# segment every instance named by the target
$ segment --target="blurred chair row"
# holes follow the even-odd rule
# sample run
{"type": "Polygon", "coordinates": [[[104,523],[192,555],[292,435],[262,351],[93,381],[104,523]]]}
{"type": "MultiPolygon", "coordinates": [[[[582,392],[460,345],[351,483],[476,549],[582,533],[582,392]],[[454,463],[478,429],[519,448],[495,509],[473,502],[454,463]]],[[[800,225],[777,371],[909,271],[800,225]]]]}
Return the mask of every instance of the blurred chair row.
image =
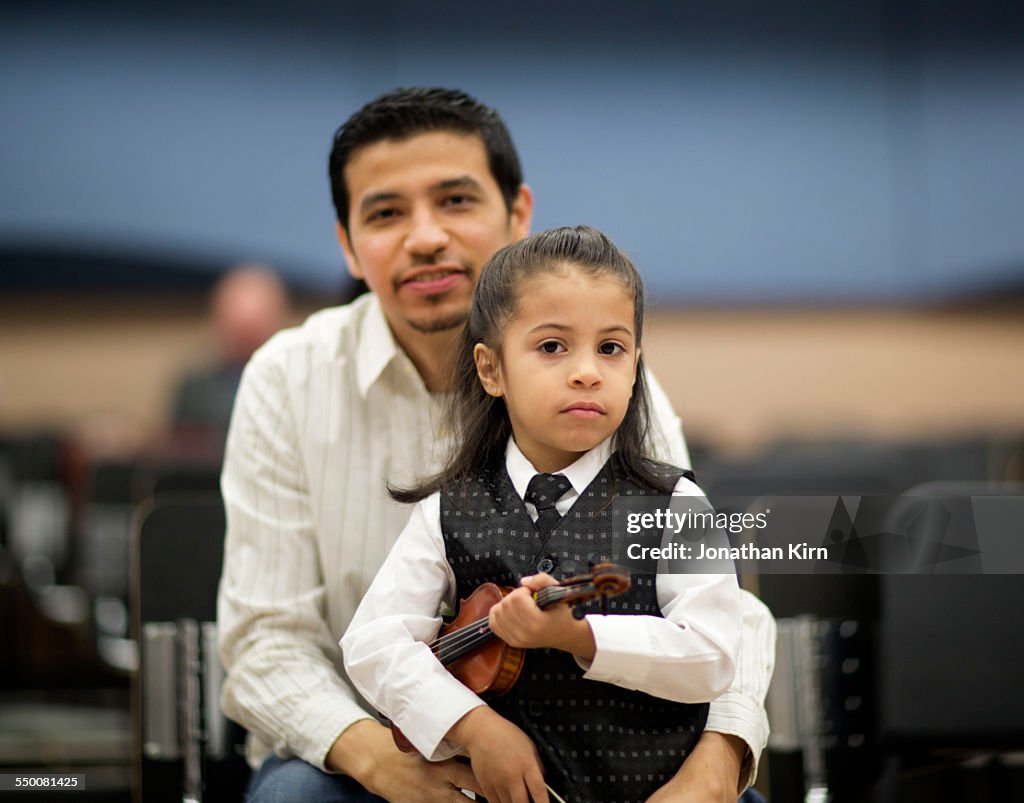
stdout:
{"type": "MultiPolygon", "coordinates": [[[[1024,563],[1024,445],[1019,440],[974,438],[941,443],[898,446],[856,443],[780,445],[748,460],[704,460],[700,480],[716,508],[764,509],[848,502],[852,506],[873,503],[890,512],[877,532],[909,544],[913,560],[901,571],[871,564],[864,553],[859,565],[826,566],[821,573],[785,574],[756,565],[743,580],[770,606],[778,622],[777,663],[767,705],[772,728],[768,765],[771,799],[812,803],[858,801],[1024,800],[1024,698],[1019,687],[1024,658],[1024,607],[1020,603],[1024,563]],[[932,562],[938,550],[951,546],[951,534],[969,531],[977,551],[956,561],[932,562]]],[[[839,530],[789,534],[791,540],[823,545],[834,534],[841,548],[872,546],[853,518],[839,530]]]]}
{"type": "MultiPolygon", "coordinates": [[[[84,800],[125,801],[130,798],[133,733],[129,702],[140,659],[130,613],[132,606],[130,555],[141,503],[151,506],[173,494],[190,490],[205,494],[218,511],[219,444],[205,436],[182,438],[124,459],[92,459],[72,437],[46,434],[0,438],[0,771],[85,771],[88,790],[76,794],[84,800]]],[[[212,533],[217,582],[223,523],[202,532],[212,533]]],[[[195,556],[198,566],[211,563],[205,552],[195,556]]],[[[196,589],[207,600],[209,589],[196,589]]],[[[198,575],[194,568],[182,580],[198,575]]]]}
{"type": "MultiPolygon", "coordinates": [[[[1,706],[20,717],[0,716],[0,771],[16,767],[88,768],[90,779],[106,766],[121,767],[122,789],[112,780],[108,800],[124,800],[130,760],[136,800],[239,800],[246,773],[240,754],[240,732],[216,711],[220,668],[215,649],[214,601],[222,554],[223,514],[216,488],[218,466],[207,450],[182,447],[125,461],[89,461],[58,437],[0,442],[0,639],[1,706]],[[128,679],[135,679],[133,716],[129,718],[128,679]]],[[[883,578],[877,575],[780,576],[766,573],[747,578],[779,619],[778,663],[769,701],[773,730],[768,763],[772,800],[845,800],[917,800],[903,770],[933,761],[937,749],[1002,751],[1021,744],[1024,718],[1006,667],[1024,665],[1020,640],[1007,634],[1024,631],[1023,607],[1013,599],[1015,577],[936,576],[883,578]],[[1007,698],[1000,707],[978,713],[999,694],[1007,698]],[[999,729],[1002,713],[1016,724],[999,729]]],[[[695,455],[700,481],[713,501],[771,494],[899,494],[928,481],[977,482],[1020,481],[1024,438],[980,437],[935,444],[869,445],[857,443],[781,444],[745,460],[695,455]]]]}

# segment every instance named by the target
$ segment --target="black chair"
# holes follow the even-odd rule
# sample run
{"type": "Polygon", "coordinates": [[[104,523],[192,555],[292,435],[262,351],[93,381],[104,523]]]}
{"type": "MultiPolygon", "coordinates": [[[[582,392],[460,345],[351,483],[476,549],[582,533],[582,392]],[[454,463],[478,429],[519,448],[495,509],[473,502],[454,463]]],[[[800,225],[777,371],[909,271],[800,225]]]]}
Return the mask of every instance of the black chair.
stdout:
{"type": "MultiPolygon", "coordinates": [[[[776,617],[778,629],[775,670],[766,705],[772,725],[769,753],[772,798],[782,800],[852,800],[857,779],[869,777],[872,767],[873,639],[878,617],[878,578],[872,575],[837,573],[793,575],[740,567],[745,586],[757,593],[776,617]]],[[[885,446],[852,442],[780,444],[750,459],[715,459],[700,468],[699,479],[716,510],[754,512],[768,505],[777,521],[787,508],[806,509],[806,500],[816,500],[823,509],[830,511],[840,495],[894,496],[920,479],[915,463],[885,446]]],[[[817,546],[827,530],[785,533],[787,542],[807,539],[817,546]]],[[[767,544],[759,538],[753,539],[760,547],[767,544]]]]}
{"type": "Polygon", "coordinates": [[[1024,666],[1024,608],[1021,604],[1021,576],[1024,572],[1024,483],[932,482],[908,491],[902,516],[922,523],[916,534],[925,562],[914,574],[888,574],[882,577],[878,661],[880,694],[878,712],[880,741],[887,762],[875,799],[883,803],[904,798],[907,777],[932,772],[973,756],[989,763],[983,780],[985,799],[1020,799],[997,791],[1022,782],[998,756],[1024,749],[1024,697],[1020,690],[1021,671],[1024,666]]]}
{"type": "Polygon", "coordinates": [[[1024,631],[1019,582],[1024,566],[1020,537],[1024,529],[1024,486],[975,482],[934,482],[914,487],[898,498],[862,498],[856,517],[863,545],[879,547],[870,553],[870,573],[829,573],[804,576],[761,575],[762,597],[779,618],[777,660],[768,706],[772,721],[771,756],[773,798],[881,802],[968,799],[1017,799],[1012,795],[978,791],[1010,788],[1020,780],[998,754],[1024,747],[1024,700],[1019,691],[1020,668],[1024,665],[1024,647],[1016,634],[1024,631]],[[972,777],[959,763],[972,756],[993,760],[983,776],[972,777]]]}
{"type": "MultiPolygon", "coordinates": [[[[82,498],[79,454],[71,441],[60,435],[30,435],[0,441],[0,773],[66,773],[87,775],[87,789],[74,793],[84,801],[124,802],[129,796],[130,731],[128,674],[111,673],[97,653],[92,619],[93,601],[83,583],[84,549],[77,530],[76,501],[82,498]]],[[[34,797],[43,801],[65,792],[36,791],[34,797]]]]}
{"type": "Polygon", "coordinates": [[[132,611],[140,654],[138,682],[133,696],[134,756],[137,763],[135,786],[137,799],[151,803],[210,800],[215,801],[242,800],[249,773],[243,757],[243,731],[224,717],[219,708],[219,693],[223,672],[216,648],[216,598],[223,557],[224,513],[220,497],[214,494],[187,494],[179,496],[166,495],[141,507],[134,541],[132,575],[132,611]]]}

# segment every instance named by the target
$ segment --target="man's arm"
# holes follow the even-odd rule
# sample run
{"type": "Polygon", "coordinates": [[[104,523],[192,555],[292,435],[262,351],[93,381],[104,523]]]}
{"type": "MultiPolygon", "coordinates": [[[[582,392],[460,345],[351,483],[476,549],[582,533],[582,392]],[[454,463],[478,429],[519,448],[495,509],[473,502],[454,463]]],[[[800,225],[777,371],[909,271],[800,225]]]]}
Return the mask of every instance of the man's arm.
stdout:
{"type": "Polygon", "coordinates": [[[352,776],[369,792],[397,803],[413,799],[427,803],[462,803],[466,799],[460,790],[467,789],[479,794],[482,790],[469,765],[457,760],[427,762],[416,752],[402,753],[396,748],[390,728],[381,725],[374,720],[364,719],[352,725],[339,738],[330,752],[327,763],[330,770],[352,776]]]}
{"type": "MultiPolygon", "coordinates": [[[[329,550],[320,542],[328,535],[318,529],[299,431],[306,426],[326,426],[325,399],[315,393],[306,398],[288,384],[293,370],[303,379],[313,361],[304,341],[276,339],[257,353],[246,370],[236,401],[226,452],[222,484],[228,522],[224,566],[218,601],[221,653],[227,673],[222,700],[224,711],[243,725],[266,746],[286,756],[294,755],[323,770],[348,774],[366,788],[389,800],[450,801],[460,799],[457,787],[476,789],[470,769],[453,761],[429,763],[417,755],[399,753],[389,731],[367,714],[344,676],[337,635],[346,623],[327,624],[331,602],[320,561],[321,551],[358,573],[372,572],[359,534],[330,532],[329,550]],[[355,543],[357,556],[348,553],[347,544],[355,543]]],[[[352,592],[350,586],[331,588],[333,594],[352,592]]]]}
{"type": "Polygon", "coordinates": [[[747,749],[746,743],[738,737],[705,731],[698,743],[690,753],[681,768],[669,782],[660,788],[648,799],[647,803],[736,803],[738,790],[733,780],[741,775],[741,765],[747,749]]]}
{"type": "MultiPolygon", "coordinates": [[[[751,784],[756,776],[757,762],[767,744],[769,729],[764,703],[774,666],[775,644],[775,622],[767,607],[751,594],[741,590],[742,629],[740,649],[733,683],[723,695],[712,701],[704,735],[681,769],[680,774],[702,776],[692,780],[714,786],[737,783],[740,792],[751,784]],[[729,757],[741,751],[740,772],[736,775],[729,757]]],[[[659,383],[649,371],[646,376],[651,397],[652,419],[659,422],[664,440],[652,443],[654,457],[681,467],[688,467],[690,463],[679,420],[659,383]]]]}
{"type": "Polygon", "coordinates": [[[774,667],[776,632],[775,622],[767,607],[749,592],[741,591],[741,605],[743,621],[739,660],[733,684],[724,694],[711,703],[705,732],[696,748],[679,772],[686,775],[706,764],[709,772],[715,767],[706,760],[712,755],[721,760],[722,784],[727,779],[736,784],[736,791],[741,792],[753,783],[756,777],[759,759],[768,742],[769,725],[764,703],[774,667]],[[730,755],[739,757],[739,775],[725,768],[730,755]],[[691,763],[699,755],[705,759],[691,763]]]}
{"type": "Polygon", "coordinates": [[[221,654],[227,672],[222,701],[225,712],[274,749],[297,756],[322,769],[329,750],[343,731],[367,716],[340,675],[341,658],[336,639],[325,622],[326,594],[320,569],[315,527],[282,366],[263,351],[247,367],[239,390],[228,438],[222,482],[227,518],[224,565],[218,597],[218,615],[221,654]]]}
{"type": "Polygon", "coordinates": [[[732,687],[721,697],[713,701],[705,731],[674,777],[649,799],[648,803],[685,803],[732,802],[755,780],[759,757],[767,743],[768,724],[763,705],[774,662],[775,623],[766,607],[750,593],[741,592],[743,599],[743,640],[737,674],[732,687]]]}

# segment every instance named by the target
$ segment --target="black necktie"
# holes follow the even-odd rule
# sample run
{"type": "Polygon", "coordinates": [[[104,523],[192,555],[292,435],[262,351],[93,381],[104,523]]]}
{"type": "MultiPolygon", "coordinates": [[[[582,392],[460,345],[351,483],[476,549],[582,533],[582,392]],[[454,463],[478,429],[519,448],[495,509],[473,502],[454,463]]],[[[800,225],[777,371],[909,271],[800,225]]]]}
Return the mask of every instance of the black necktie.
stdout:
{"type": "Polygon", "coordinates": [[[529,482],[525,496],[525,501],[532,503],[537,509],[538,515],[536,526],[540,534],[547,534],[562,517],[556,509],[555,504],[572,486],[565,476],[542,473],[534,476],[529,482]]]}

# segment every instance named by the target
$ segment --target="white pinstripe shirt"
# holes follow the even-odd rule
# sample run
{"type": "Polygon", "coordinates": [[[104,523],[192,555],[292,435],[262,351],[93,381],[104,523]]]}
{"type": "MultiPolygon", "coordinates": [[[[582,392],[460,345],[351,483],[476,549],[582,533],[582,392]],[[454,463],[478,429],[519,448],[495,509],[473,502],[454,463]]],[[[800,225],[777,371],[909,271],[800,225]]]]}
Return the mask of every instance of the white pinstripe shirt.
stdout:
{"type": "MultiPolygon", "coordinates": [[[[278,334],[255,354],[244,372],[229,431],[222,481],[227,517],[224,568],[218,603],[221,654],[228,673],[222,700],[224,712],[250,730],[250,762],[259,762],[271,749],[284,756],[295,755],[322,769],[330,747],[345,729],[371,711],[345,678],[338,643],[371,581],[408,519],[413,506],[396,504],[387,494],[385,480],[402,486],[437,469],[445,448],[440,399],[430,394],[409,358],[396,345],[376,298],[369,294],[350,305],[317,312],[301,326],[278,334]]],[[[774,624],[763,606],[744,594],[744,642],[733,688],[713,704],[707,729],[740,735],[758,756],[769,734],[763,706],[774,653],[774,624]]],[[[654,456],[684,467],[690,465],[680,425],[659,385],[650,382],[655,421],[654,456]]]]}

